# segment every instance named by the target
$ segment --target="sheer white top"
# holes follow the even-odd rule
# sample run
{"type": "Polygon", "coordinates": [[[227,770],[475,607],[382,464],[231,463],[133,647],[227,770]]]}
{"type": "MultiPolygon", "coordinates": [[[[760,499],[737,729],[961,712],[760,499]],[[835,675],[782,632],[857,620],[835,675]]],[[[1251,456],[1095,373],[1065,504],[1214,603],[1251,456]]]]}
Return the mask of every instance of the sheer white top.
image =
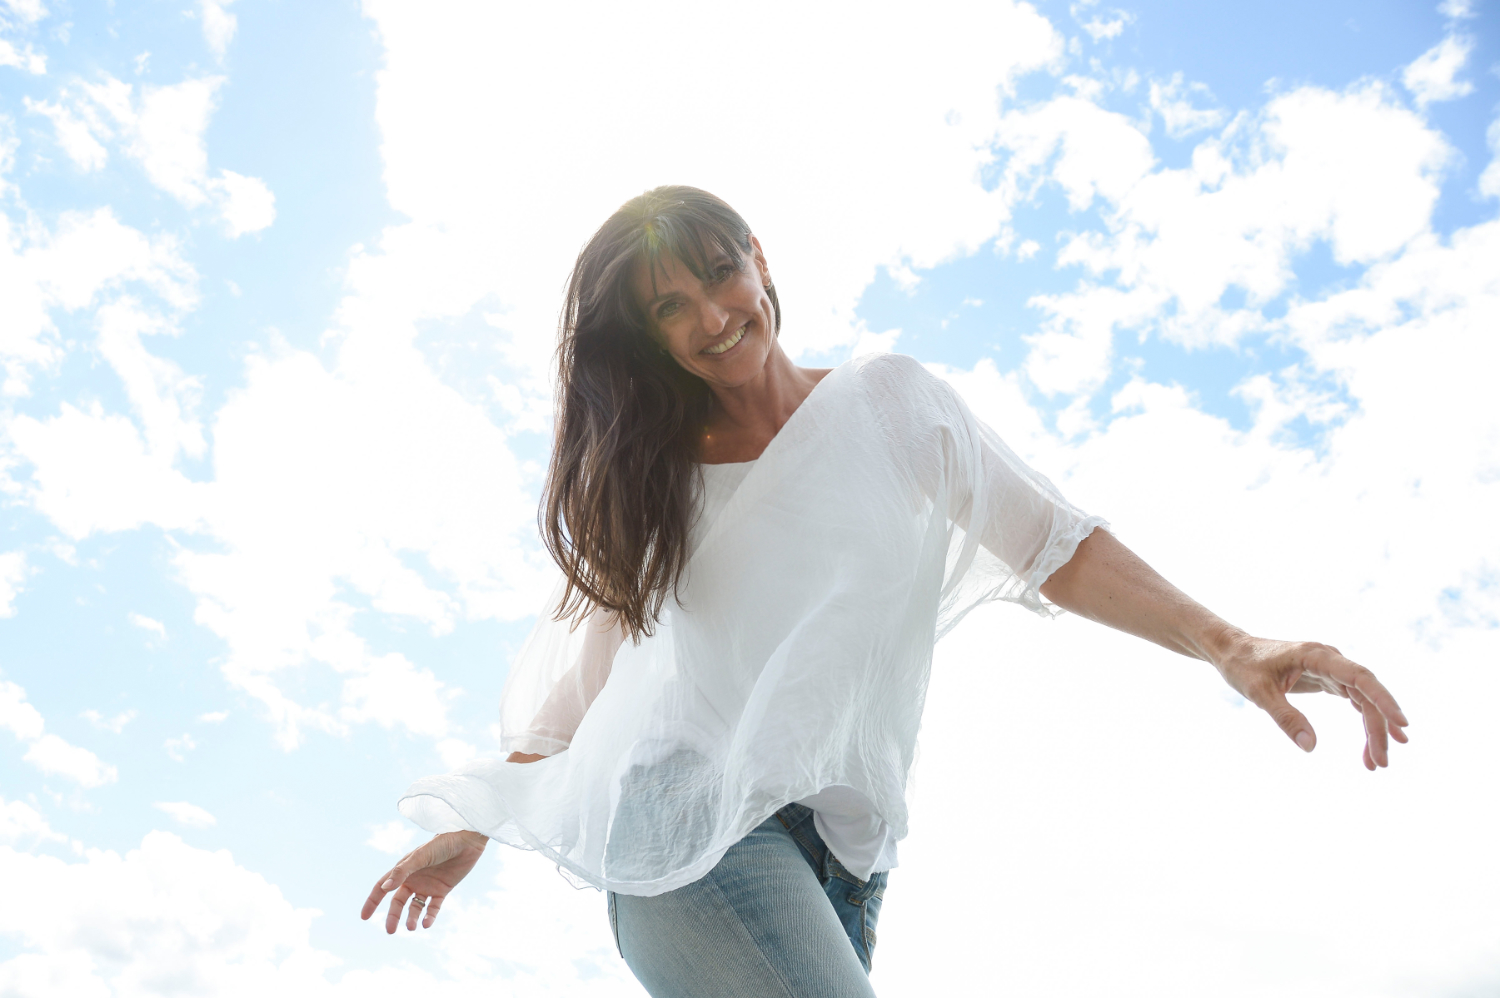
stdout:
{"type": "Polygon", "coordinates": [[[895,864],[895,843],[907,833],[906,791],[934,643],[978,602],[1002,598],[1050,614],[1036,590],[1102,520],[1078,511],[976,419],[952,388],[906,356],[872,354],[838,367],[821,381],[754,463],[704,468],[704,508],[691,533],[688,569],[653,634],[632,645],[598,613],[576,629],[544,612],[511,669],[501,700],[502,748],[550,756],[531,765],[479,759],[452,774],[418,780],[400,801],[400,810],[430,831],[477,830],[503,843],[543,851],[574,881],[628,894],[655,895],[699,879],[741,837],[784,804],[801,800],[818,811],[818,827],[841,862],[859,877],[895,864]]]}

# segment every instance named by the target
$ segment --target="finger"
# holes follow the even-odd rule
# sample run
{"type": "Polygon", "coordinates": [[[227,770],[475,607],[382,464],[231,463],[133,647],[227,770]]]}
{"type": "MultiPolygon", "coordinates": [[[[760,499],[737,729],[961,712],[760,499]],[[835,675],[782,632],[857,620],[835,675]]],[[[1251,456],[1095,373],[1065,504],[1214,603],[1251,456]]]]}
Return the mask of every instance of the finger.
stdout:
{"type": "Polygon", "coordinates": [[[1379,767],[1387,767],[1389,763],[1386,717],[1379,711],[1374,703],[1357,690],[1351,690],[1351,699],[1356,699],[1361,706],[1367,738],[1367,745],[1370,759],[1379,767]]]}
{"type": "Polygon", "coordinates": [[[1363,761],[1366,768],[1373,772],[1377,768],[1371,756],[1368,741],[1363,748],[1363,761]]]}
{"type": "Polygon", "coordinates": [[[1310,670],[1327,676],[1348,689],[1357,690],[1373,703],[1386,718],[1388,723],[1405,727],[1409,722],[1391,693],[1375,676],[1370,670],[1338,654],[1325,664],[1314,658],[1305,663],[1310,670]]]}
{"type": "Polygon", "coordinates": [[[394,934],[399,924],[402,910],[411,894],[409,890],[402,888],[393,895],[388,911],[385,928],[388,934],[394,934]]]}
{"type": "Polygon", "coordinates": [[[1389,722],[1404,727],[1410,723],[1392,695],[1369,670],[1358,667],[1354,685],[1366,698],[1372,702],[1389,722]]]}
{"type": "MultiPolygon", "coordinates": [[[[1361,717],[1365,717],[1365,708],[1360,706],[1362,693],[1355,687],[1342,685],[1338,688],[1348,703],[1361,717]]],[[[1388,714],[1386,721],[1391,737],[1403,744],[1410,740],[1402,729],[1400,720],[1395,720],[1388,714]]]]}
{"type": "Polygon", "coordinates": [[[361,918],[367,920],[374,912],[389,891],[398,886],[405,878],[405,874],[399,866],[390,871],[374,887],[362,907],[361,918]]]}
{"type": "Polygon", "coordinates": [[[1280,728],[1304,751],[1311,752],[1316,744],[1316,735],[1308,719],[1288,702],[1283,692],[1275,687],[1266,687],[1252,693],[1252,700],[1270,715],[1280,728]]]}
{"type": "Polygon", "coordinates": [[[426,904],[426,898],[419,895],[414,895],[407,909],[407,926],[408,931],[414,931],[416,927],[418,919],[422,914],[426,904]]]}
{"type": "Polygon", "coordinates": [[[428,903],[423,923],[423,928],[430,928],[435,921],[443,900],[443,898],[437,896],[433,896],[428,903]]]}

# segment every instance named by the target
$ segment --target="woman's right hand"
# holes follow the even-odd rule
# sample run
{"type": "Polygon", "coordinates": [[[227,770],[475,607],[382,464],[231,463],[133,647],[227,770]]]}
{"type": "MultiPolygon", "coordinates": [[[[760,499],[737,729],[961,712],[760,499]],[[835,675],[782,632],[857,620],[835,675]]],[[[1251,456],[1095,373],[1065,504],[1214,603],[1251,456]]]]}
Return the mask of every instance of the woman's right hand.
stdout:
{"type": "Polygon", "coordinates": [[[362,909],[361,920],[368,920],[387,893],[394,892],[386,920],[386,933],[394,933],[400,921],[403,907],[414,897],[407,918],[407,930],[414,930],[421,914],[423,928],[431,927],[447,894],[472,870],[489,840],[486,836],[471,830],[440,834],[404,857],[373,888],[362,909]]]}

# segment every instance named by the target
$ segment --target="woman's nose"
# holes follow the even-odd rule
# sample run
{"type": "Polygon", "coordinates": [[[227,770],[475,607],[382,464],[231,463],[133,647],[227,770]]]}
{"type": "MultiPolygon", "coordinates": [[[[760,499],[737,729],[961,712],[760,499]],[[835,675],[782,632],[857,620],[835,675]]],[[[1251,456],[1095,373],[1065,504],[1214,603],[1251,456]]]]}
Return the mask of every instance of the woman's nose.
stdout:
{"type": "Polygon", "coordinates": [[[728,312],[717,304],[712,297],[705,296],[699,309],[700,324],[704,332],[714,336],[722,332],[729,318],[728,312]]]}

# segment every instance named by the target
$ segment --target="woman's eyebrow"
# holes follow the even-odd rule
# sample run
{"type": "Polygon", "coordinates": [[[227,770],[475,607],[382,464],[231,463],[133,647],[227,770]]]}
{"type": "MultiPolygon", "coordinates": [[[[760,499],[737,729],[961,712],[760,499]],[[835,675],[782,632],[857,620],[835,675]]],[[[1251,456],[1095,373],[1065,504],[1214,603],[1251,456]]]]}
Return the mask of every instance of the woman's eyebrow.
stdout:
{"type": "Polygon", "coordinates": [[[668,299],[681,294],[681,291],[673,290],[658,295],[650,299],[646,302],[644,307],[648,310],[657,304],[668,299]]]}

